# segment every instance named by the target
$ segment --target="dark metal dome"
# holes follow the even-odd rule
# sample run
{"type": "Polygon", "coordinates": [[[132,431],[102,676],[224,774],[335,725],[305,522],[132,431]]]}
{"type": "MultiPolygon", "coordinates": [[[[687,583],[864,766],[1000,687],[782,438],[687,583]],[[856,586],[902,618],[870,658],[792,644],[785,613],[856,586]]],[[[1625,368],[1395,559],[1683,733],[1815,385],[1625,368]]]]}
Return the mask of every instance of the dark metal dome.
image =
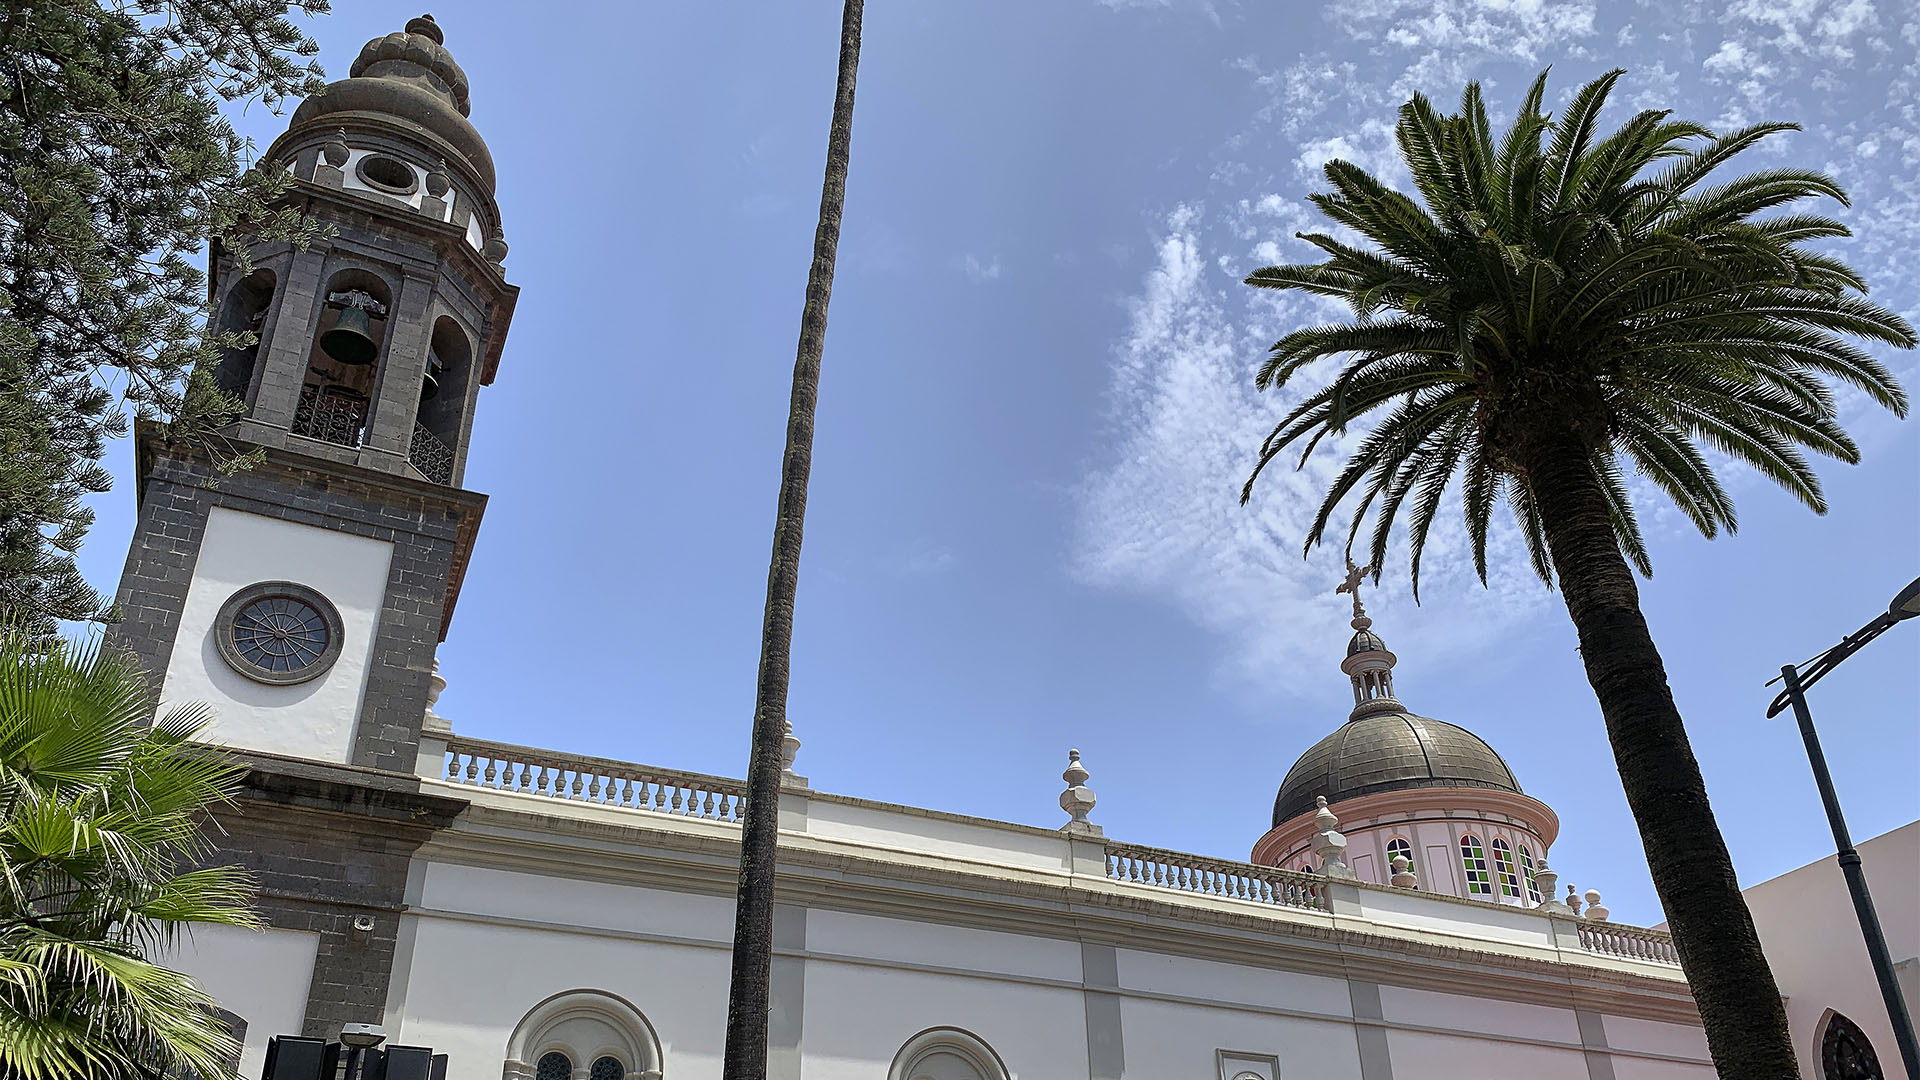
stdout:
{"type": "Polygon", "coordinates": [[[1347,650],[1347,655],[1352,656],[1362,652],[1371,651],[1386,651],[1386,644],[1382,638],[1370,630],[1359,630],[1351,637],[1347,650]]]}
{"type": "Polygon", "coordinates": [[[1330,804],[1358,796],[1393,790],[1429,787],[1479,787],[1519,793],[1522,789],[1507,764],[1491,747],[1470,732],[1455,725],[1398,711],[1371,714],[1350,721],[1305,752],[1287,773],[1276,797],[1272,823],[1276,826],[1314,808],[1316,796],[1325,796],[1330,804]]]}

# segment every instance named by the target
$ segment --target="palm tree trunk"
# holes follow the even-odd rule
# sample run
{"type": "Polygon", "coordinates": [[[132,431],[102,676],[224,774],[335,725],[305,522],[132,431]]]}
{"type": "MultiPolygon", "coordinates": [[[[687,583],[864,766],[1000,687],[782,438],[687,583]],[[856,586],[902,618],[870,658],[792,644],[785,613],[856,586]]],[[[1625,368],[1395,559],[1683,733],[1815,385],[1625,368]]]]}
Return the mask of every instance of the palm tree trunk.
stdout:
{"type": "Polygon", "coordinates": [[[1558,435],[1538,441],[1526,455],[1526,471],[1546,528],[1546,538],[1567,608],[1577,629],[1583,663],[1600,704],[1618,770],[1684,970],[1703,1021],[1713,1061],[1722,1080],[1796,1080],[1799,1076],[1782,1003],[1708,800],[1706,789],[1639,603],[1634,577],[1616,542],[1605,497],[1581,439],[1561,421],[1558,435]]]}
{"type": "Polygon", "coordinates": [[[863,0],[845,0],[836,91],[819,216],[798,344],[764,618],[742,840],[723,1073],[724,1080],[764,1080],[767,1069],[770,959],[783,741],[785,734],[793,617],[811,460],[816,403],[848,167],[863,0]]]}

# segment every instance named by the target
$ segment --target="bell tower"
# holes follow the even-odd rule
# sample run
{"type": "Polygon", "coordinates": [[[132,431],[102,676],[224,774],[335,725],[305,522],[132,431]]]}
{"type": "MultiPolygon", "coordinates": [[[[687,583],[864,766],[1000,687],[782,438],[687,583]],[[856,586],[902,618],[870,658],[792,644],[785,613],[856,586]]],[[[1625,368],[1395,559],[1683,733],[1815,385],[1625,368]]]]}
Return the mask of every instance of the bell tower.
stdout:
{"type": "Polygon", "coordinates": [[[262,450],[261,463],[226,476],[203,448],[170,443],[153,427],[137,432],[140,503],[136,531],[118,594],[124,619],[115,632],[161,682],[163,701],[207,701],[217,712],[210,738],[242,750],[412,774],[436,647],[445,637],[486,499],[462,487],[479,390],[495,377],[518,291],[503,277],[506,252],[491,155],[470,120],[469,84],[430,15],[365,45],[346,78],[302,103],[258,166],[290,174],[282,206],[326,224],[330,234],[303,250],[273,241],[249,249],[246,273],[230,251],[213,251],[209,284],[217,329],[253,331],[258,343],[220,357],[216,380],[245,404],[243,416],[222,434],[240,451],[262,450]]]}

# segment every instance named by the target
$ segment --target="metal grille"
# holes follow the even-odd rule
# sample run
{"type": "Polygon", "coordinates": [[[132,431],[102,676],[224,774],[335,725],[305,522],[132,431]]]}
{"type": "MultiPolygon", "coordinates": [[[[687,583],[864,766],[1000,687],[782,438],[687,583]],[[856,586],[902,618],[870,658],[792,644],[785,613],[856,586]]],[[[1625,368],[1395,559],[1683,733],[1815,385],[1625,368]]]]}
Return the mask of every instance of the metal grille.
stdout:
{"type": "Polygon", "coordinates": [[[555,1050],[542,1056],[537,1063],[535,1074],[536,1080],[572,1080],[572,1062],[565,1054],[555,1050]]]}
{"type": "Polygon", "coordinates": [[[293,433],[344,446],[359,446],[367,418],[368,402],[357,395],[350,396],[316,386],[307,386],[302,389],[292,427],[293,433]]]}
{"type": "Polygon", "coordinates": [[[416,420],[408,460],[428,480],[441,484],[451,484],[454,460],[453,449],[416,420]]]}
{"type": "Polygon", "coordinates": [[[285,673],[301,670],[319,659],[328,645],[328,629],[324,617],[310,606],[292,597],[274,596],[261,599],[244,607],[234,619],[231,629],[236,649],[245,660],[268,672],[285,673]]]}

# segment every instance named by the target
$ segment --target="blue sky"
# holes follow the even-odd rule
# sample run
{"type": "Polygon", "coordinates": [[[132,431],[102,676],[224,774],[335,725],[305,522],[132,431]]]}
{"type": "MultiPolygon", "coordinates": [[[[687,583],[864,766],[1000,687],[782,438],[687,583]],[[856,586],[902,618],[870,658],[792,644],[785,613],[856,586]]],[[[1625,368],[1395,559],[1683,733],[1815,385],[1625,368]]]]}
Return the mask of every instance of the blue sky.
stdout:
{"type": "MultiPolygon", "coordinates": [[[[1775,117],[1807,125],[1746,163],[1823,166],[1850,188],[1857,239],[1841,246],[1892,308],[1920,317],[1911,253],[1920,245],[1920,15],[1887,0],[1732,0],[1600,4],[1595,0],[1341,0],[1332,4],[1175,0],[994,0],[944,4],[873,1],[868,9],[849,194],[827,350],[796,632],[791,714],[803,744],[798,767],[823,789],[1050,826],[1068,746],[1082,749],[1109,836],[1241,859],[1267,826],[1274,790],[1293,758],[1344,720],[1352,698],[1337,664],[1347,632],[1336,549],[1300,558],[1302,531],[1335,458],[1264,484],[1248,509],[1234,499],[1258,438],[1287,399],[1251,392],[1263,346],[1321,312],[1237,284],[1253,267],[1309,254],[1297,240],[1322,161],[1343,156],[1393,176],[1392,111],[1415,89],[1452,104],[1466,78],[1481,78],[1499,116],[1549,62],[1554,102],[1609,66],[1628,68],[1614,115],[1649,104],[1722,126],[1775,117]]],[[[442,665],[451,685],[439,708],[463,733],[734,776],[743,770],[788,383],[814,220],[838,33],[838,3],[528,5],[502,1],[435,5],[499,167],[511,279],[524,289],[497,383],[482,394],[468,484],[492,498],[442,665]]],[[[1750,475],[1730,474],[1743,527],[1711,544],[1647,502],[1656,573],[1642,595],[1744,883],[1767,879],[1832,850],[1791,723],[1764,720],[1768,678],[1862,624],[1920,569],[1920,437],[1915,426],[1847,398],[1865,464],[1822,468],[1833,510],[1821,519],[1750,475]]],[[[1567,883],[1602,889],[1619,920],[1661,919],[1564,609],[1504,541],[1489,590],[1471,578],[1452,521],[1430,551],[1423,607],[1409,600],[1402,548],[1370,608],[1401,661],[1396,684],[1409,708],[1477,731],[1563,819],[1552,861],[1567,883]]],[[[1920,817],[1920,626],[1889,635],[1818,687],[1814,707],[1857,838],[1920,817]]],[[[130,456],[123,442],[84,561],[94,582],[112,588],[132,523],[130,456]]],[[[331,76],[342,77],[361,44],[415,11],[339,0],[312,28],[331,76]]],[[[264,147],[284,122],[256,105],[237,120],[264,147]]],[[[1909,389],[1920,389],[1915,356],[1891,354],[1909,389]]]]}

